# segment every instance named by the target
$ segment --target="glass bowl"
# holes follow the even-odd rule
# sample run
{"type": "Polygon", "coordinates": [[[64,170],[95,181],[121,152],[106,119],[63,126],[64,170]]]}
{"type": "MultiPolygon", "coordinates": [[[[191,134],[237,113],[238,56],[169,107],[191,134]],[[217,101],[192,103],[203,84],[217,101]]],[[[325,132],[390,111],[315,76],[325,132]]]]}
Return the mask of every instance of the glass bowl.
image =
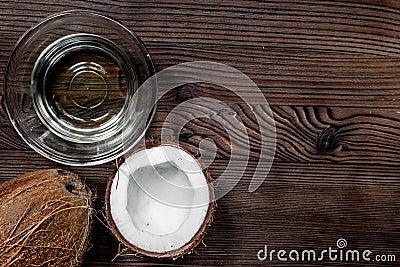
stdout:
{"type": "Polygon", "coordinates": [[[7,66],[5,78],[5,102],[8,114],[16,130],[28,145],[47,158],[66,165],[95,165],[114,160],[128,151],[142,138],[154,114],[157,89],[154,85],[137,90],[148,78],[155,74],[155,69],[149,53],[139,38],[131,31],[120,23],[106,16],[90,11],[67,11],[49,17],[26,32],[19,40],[11,55],[7,66]]]}

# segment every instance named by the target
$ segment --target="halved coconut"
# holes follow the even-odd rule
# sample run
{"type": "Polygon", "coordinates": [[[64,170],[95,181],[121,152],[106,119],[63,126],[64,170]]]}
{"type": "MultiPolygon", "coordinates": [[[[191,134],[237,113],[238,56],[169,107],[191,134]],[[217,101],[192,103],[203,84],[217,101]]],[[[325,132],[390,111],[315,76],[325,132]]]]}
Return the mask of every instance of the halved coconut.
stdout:
{"type": "Polygon", "coordinates": [[[204,170],[201,162],[182,148],[172,145],[159,145],[137,151],[129,156],[110,179],[107,190],[106,203],[107,220],[118,240],[135,252],[148,256],[161,258],[168,257],[175,258],[192,251],[202,240],[207,228],[211,223],[215,202],[214,193],[210,175],[204,170]]]}

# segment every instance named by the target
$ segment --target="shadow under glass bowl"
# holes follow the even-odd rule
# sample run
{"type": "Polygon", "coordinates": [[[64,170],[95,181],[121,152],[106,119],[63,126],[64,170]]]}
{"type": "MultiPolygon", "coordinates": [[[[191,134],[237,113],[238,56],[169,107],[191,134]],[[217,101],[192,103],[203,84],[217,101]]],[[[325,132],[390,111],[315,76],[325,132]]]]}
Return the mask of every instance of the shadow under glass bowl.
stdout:
{"type": "Polygon", "coordinates": [[[60,163],[70,165],[95,165],[114,160],[128,151],[140,141],[148,127],[154,114],[157,89],[155,84],[148,85],[138,90],[141,85],[156,72],[148,52],[139,38],[122,24],[106,16],[89,11],[68,11],[50,16],[29,30],[20,38],[8,62],[5,78],[5,101],[8,114],[16,130],[28,145],[43,156],[60,163]]]}

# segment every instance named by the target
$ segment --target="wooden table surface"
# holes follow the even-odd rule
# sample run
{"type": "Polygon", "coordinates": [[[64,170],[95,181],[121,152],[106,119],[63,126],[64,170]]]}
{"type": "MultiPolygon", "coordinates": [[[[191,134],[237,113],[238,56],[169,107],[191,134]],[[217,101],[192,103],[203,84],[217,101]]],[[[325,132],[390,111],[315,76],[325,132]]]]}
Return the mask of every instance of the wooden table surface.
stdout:
{"type": "MultiPolygon", "coordinates": [[[[138,34],[150,51],[158,71],[178,63],[197,60],[212,60],[230,65],[245,73],[258,85],[269,102],[275,118],[277,137],[276,155],[271,171],[262,186],[252,194],[247,188],[258,159],[259,151],[259,134],[246,104],[237,96],[222,88],[207,84],[188,85],[178,89],[163,99],[158,106],[155,118],[148,133],[148,137],[157,138],[164,118],[175,105],[195,96],[206,96],[221,100],[230,105],[241,116],[251,137],[251,159],[247,169],[239,184],[227,195],[219,200],[214,221],[202,244],[196,249],[196,253],[177,260],[161,260],[124,255],[112,260],[118,252],[118,242],[99,221],[95,222],[92,239],[93,247],[86,256],[83,266],[226,265],[290,265],[278,261],[262,262],[257,259],[257,252],[266,245],[272,249],[311,249],[320,250],[335,246],[339,238],[347,239],[348,249],[371,250],[374,254],[395,254],[397,258],[393,266],[398,266],[400,259],[400,136],[400,2],[396,0],[322,1],[311,0],[305,1],[286,0],[276,1],[180,1],[176,0],[158,1],[74,1],[25,0],[16,2],[0,1],[0,74],[4,75],[7,60],[17,39],[31,26],[52,13],[72,9],[91,9],[116,18],[138,34]],[[331,138],[322,140],[317,137],[325,129],[329,129],[331,138]],[[316,141],[322,142],[317,151],[316,141]]],[[[36,153],[25,144],[12,127],[3,107],[0,113],[0,183],[26,172],[51,167],[65,168],[80,174],[98,194],[97,209],[103,208],[106,182],[115,167],[114,162],[90,168],[70,167],[51,162],[36,153]]],[[[212,120],[194,120],[174,137],[195,150],[202,139],[211,138],[218,147],[217,157],[209,168],[214,179],[221,173],[229,160],[230,144],[225,132],[212,120]]],[[[331,262],[327,260],[314,265],[344,266],[344,262],[331,262]]],[[[367,265],[385,266],[390,264],[373,261],[367,265]]],[[[357,267],[368,263],[351,263],[357,267]]],[[[302,262],[306,267],[312,263],[302,262]]]]}

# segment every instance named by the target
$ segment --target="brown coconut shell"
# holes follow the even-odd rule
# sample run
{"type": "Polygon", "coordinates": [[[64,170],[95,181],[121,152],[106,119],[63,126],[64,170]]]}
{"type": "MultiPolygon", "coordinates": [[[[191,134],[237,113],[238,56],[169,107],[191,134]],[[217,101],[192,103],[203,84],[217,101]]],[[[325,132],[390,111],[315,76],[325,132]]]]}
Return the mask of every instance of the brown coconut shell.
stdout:
{"type": "Polygon", "coordinates": [[[216,208],[216,204],[212,177],[211,176],[207,168],[205,168],[204,164],[198,156],[187,149],[174,144],[160,144],[158,140],[146,140],[145,144],[145,148],[140,148],[133,151],[130,155],[132,155],[144,149],[149,149],[158,146],[175,146],[191,155],[195,158],[202,169],[210,189],[210,199],[212,200],[209,204],[206,216],[201,226],[198,231],[189,242],[182,247],[165,253],[158,253],[144,250],[136,246],[125,239],[118,229],[112,217],[110,206],[110,197],[111,187],[119,166],[123,164],[126,158],[121,158],[116,169],[113,174],[109,179],[106,192],[105,210],[107,223],[112,232],[119,242],[121,243],[138,256],[142,255],[145,256],[157,258],[171,258],[174,260],[184,256],[186,254],[191,254],[195,249],[203,240],[209,226],[211,226],[213,219],[213,214],[216,208]]]}
{"type": "Polygon", "coordinates": [[[89,248],[89,239],[92,221],[92,211],[94,196],[88,187],[74,173],[56,169],[49,169],[25,174],[0,185],[0,266],[77,266],[82,261],[83,255],[89,248]]]}

